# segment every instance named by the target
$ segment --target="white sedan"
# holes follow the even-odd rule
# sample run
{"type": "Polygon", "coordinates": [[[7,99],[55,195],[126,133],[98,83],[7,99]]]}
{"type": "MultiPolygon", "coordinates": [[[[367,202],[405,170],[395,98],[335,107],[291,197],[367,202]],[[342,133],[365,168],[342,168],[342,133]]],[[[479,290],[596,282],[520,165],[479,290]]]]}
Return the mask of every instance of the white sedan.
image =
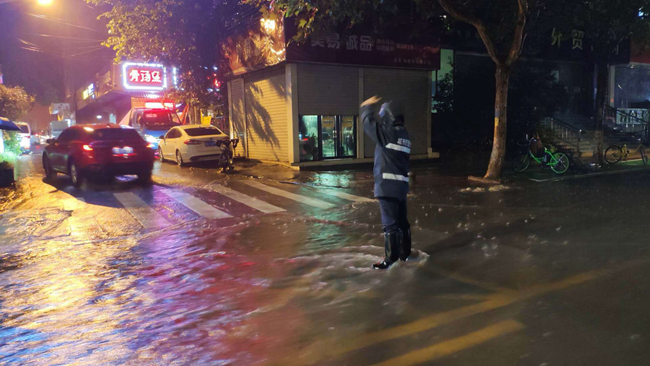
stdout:
{"type": "Polygon", "coordinates": [[[160,161],[173,160],[180,166],[187,164],[185,163],[212,160],[222,160],[227,157],[221,155],[226,150],[222,145],[221,141],[230,141],[229,137],[217,128],[212,126],[190,125],[184,126],[177,126],[168,131],[164,138],[160,140],[158,150],[160,161]]]}

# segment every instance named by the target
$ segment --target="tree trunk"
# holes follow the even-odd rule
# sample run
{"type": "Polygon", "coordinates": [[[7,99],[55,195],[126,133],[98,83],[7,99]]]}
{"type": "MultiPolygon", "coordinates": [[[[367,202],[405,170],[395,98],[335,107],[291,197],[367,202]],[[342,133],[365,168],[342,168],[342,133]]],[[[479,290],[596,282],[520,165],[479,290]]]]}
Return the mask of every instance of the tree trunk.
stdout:
{"type": "Polygon", "coordinates": [[[596,64],[597,72],[597,81],[596,104],[594,123],[594,137],[593,154],[601,165],[604,164],[604,154],[603,133],[604,113],[608,84],[609,72],[609,65],[605,62],[596,64]]]}
{"type": "Polygon", "coordinates": [[[494,132],[493,146],[490,160],[487,172],[484,177],[486,179],[498,180],[500,178],[503,165],[505,159],[506,145],[507,117],[507,106],[509,85],[510,67],[502,65],[497,65],[496,74],[496,90],[495,109],[494,132]]]}

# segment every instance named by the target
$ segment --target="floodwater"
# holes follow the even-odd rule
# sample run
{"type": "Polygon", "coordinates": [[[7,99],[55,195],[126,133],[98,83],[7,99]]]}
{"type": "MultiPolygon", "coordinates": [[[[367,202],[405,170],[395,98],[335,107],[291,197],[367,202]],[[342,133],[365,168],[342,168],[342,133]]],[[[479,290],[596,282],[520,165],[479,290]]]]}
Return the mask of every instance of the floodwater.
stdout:
{"type": "Polygon", "coordinates": [[[518,182],[490,188],[473,186],[461,178],[441,178],[434,175],[421,175],[408,200],[416,252],[409,262],[397,264],[387,271],[373,271],[370,265],[384,256],[377,204],[370,200],[372,185],[367,172],[317,173],[302,181],[288,174],[286,184],[269,180],[254,180],[238,175],[216,175],[207,167],[185,169],[156,163],[155,185],[141,186],[129,178],[74,190],[65,177],[43,183],[38,156],[20,158],[18,189],[5,193],[0,209],[0,364],[62,364],[349,365],[373,364],[516,365],[569,364],[640,365],[649,359],[650,318],[646,313],[650,281],[647,215],[642,215],[648,203],[643,175],[623,181],[617,176],[594,181],[534,185],[518,182]]]}

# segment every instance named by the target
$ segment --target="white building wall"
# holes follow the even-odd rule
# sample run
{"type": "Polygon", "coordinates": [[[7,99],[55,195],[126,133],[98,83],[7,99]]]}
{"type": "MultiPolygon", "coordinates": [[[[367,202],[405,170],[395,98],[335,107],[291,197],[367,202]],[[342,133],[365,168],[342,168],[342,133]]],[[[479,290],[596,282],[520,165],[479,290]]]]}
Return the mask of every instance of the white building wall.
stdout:
{"type": "Polygon", "coordinates": [[[289,143],[288,138],[288,114],[286,82],[284,67],[269,69],[247,76],[244,84],[247,145],[248,158],[269,161],[288,162],[289,143]]]}

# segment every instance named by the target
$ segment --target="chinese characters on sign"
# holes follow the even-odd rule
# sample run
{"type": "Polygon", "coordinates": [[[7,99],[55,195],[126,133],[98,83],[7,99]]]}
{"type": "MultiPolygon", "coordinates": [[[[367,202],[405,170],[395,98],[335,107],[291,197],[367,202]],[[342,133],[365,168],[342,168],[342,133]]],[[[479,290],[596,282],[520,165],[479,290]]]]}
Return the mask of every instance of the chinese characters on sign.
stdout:
{"type": "MultiPolygon", "coordinates": [[[[572,42],[572,50],[584,50],[584,44],[583,42],[585,34],[583,31],[573,30],[571,34],[572,42]]],[[[551,46],[557,46],[558,48],[562,48],[562,41],[565,39],[563,34],[555,28],[553,28],[551,36],[551,46]]]]}
{"type": "Polygon", "coordinates": [[[562,33],[557,31],[556,28],[553,28],[552,33],[552,46],[556,46],[559,48],[561,48],[561,43],[562,41],[563,35],[562,33]]]}
{"type": "Polygon", "coordinates": [[[364,35],[350,35],[342,37],[338,32],[330,35],[317,37],[312,38],[310,42],[312,49],[351,51],[355,51],[377,55],[381,58],[385,59],[391,64],[395,66],[403,65],[414,66],[425,68],[429,66],[435,68],[437,64],[432,61],[427,52],[422,52],[422,46],[411,44],[397,42],[391,39],[379,38],[374,39],[370,36],[364,35]]]}
{"type": "MultiPolygon", "coordinates": [[[[353,36],[348,36],[345,42],[345,50],[357,50],[369,52],[373,50],[373,44],[371,36],[363,36],[351,35],[353,36]]],[[[341,37],[339,33],[335,33],[325,37],[316,37],[311,40],[311,46],[314,47],[337,49],[341,49],[341,37]]]]}
{"type": "Polygon", "coordinates": [[[161,72],[159,71],[139,70],[133,69],[130,73],[130,82],[134,82],[139,83],[137,82],[150,83],[162,83],[161,72]]]}
{"type": "Polygon", "coordinates": [[[166,70],[164,66],[155,64],[144,64],[127,62],[122,65],[123,69],[123,85],[126,89],[155,91],[156,90],[163,90],[167,88],[167,81],[166,70]]]}
{"type": "Polygon", "coordinates": [[[572,35],[573,40],[573,44],[572,49],[577,49],[584,50],[583,46],[584,32],[576,30],[573,30],[572,35]]]}

